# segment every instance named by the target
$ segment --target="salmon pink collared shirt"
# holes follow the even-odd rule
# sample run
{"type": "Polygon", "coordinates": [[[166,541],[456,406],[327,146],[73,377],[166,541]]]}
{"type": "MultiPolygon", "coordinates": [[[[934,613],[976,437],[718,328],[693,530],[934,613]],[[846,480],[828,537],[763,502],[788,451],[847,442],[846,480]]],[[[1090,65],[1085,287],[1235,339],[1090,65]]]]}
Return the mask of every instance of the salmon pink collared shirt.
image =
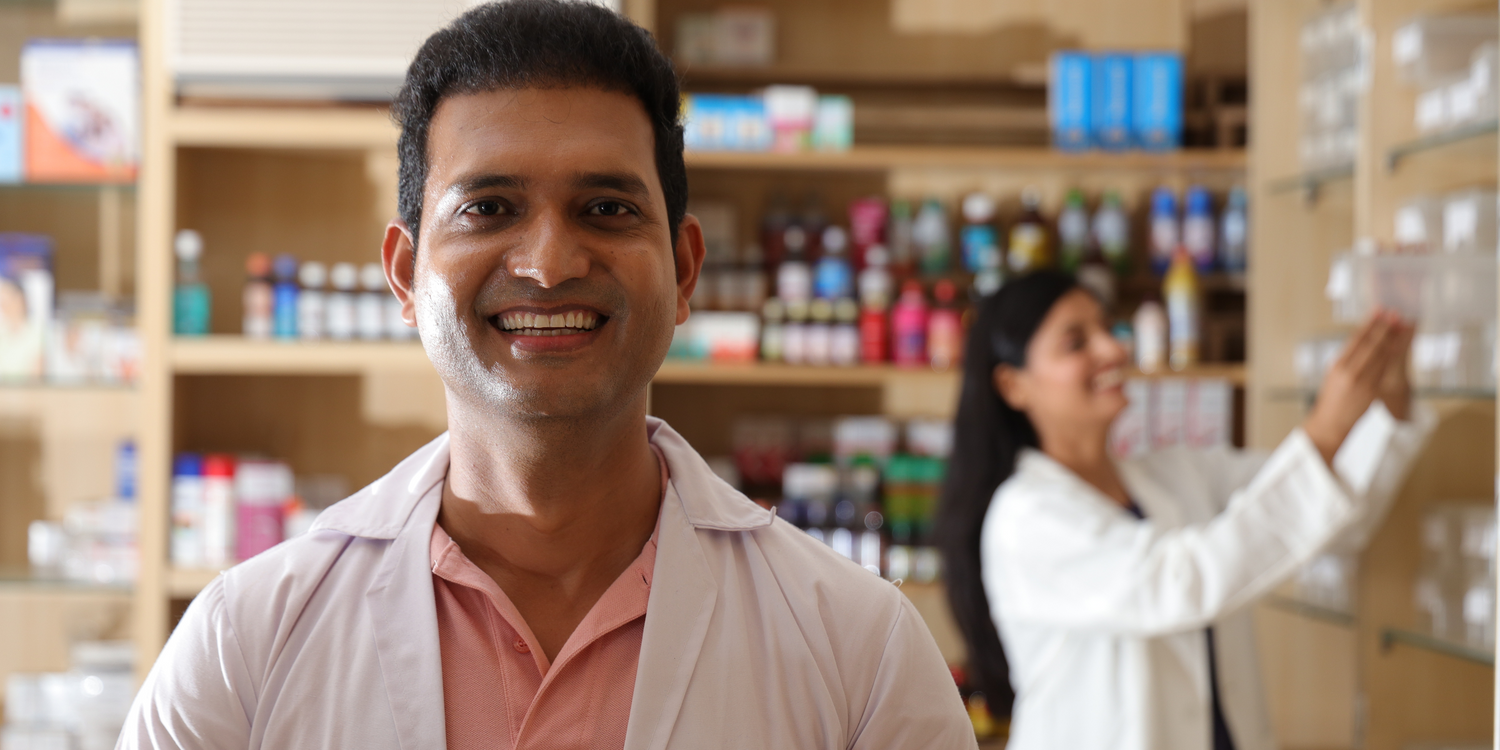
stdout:
{"type": "MultiPolygon", "coordinates": [[[[447,745],[450,750],[516,750],[533,747],[617,750],[623,747],[632,702],[660,526],[660,522],[640,554],[595,603],[550,664],[527,623],[495,581],[468,559],[437,522],[433,525],[430,550],[440,649],[447,745]]],[[[666,461],[655,445],[651,445],[660,466],[663,497],[669,480],[666,461]]]]}

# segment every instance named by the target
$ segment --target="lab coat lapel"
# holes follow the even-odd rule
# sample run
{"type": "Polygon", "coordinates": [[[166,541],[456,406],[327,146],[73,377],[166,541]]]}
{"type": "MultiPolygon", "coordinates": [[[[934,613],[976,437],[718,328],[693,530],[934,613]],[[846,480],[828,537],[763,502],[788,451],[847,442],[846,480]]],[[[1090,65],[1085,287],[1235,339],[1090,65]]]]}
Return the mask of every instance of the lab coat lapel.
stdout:
{"type": "Polygon", "coordinates": [[[660,750],[666,747],[675,725],[711,621],[717,598],[717,585],[697,535],[697,531],[684,512],[683,503],[673,480],[663,501],[658,546],[629,721],[624,746],[626,750],[660,750]]]}
{"type": "Polygon", "coordinates": [[[430,535],[440,504],[440,493],[427,489],[385,554],[378,574],[367,594],[367,606],[381,670],[400,747],[406,750],[423,750],[446,747],[442,676],[430,558],[430,535]]]}

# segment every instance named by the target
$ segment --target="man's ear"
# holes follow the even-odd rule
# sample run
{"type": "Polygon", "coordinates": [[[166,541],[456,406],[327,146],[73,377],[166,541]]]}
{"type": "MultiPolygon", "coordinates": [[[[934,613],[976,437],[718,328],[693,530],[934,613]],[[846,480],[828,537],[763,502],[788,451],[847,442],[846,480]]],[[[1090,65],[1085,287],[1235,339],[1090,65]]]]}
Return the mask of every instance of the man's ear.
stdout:
{"type": "Polygon", "coordinates": [[[401,315],[403,321],[407,326],[415,328],[417,324],[415,313],[414,280],[415,242],[409,227],[401,219],[394,219],[387,225],[382,245],[382,264],[389,285],[402,306],[401,315]]]}
{"type": "Polygon", "coordinates": [[[1025,412],[1030,403],[1026,393],[1025,380],[1023,371],[1009,364],[999,364],[994,369],[992,375],[992,381],[997,393],[1004,402],[1017,411],[1025,412]]]}
{"type": "Polygon", "coordinates": [[[689,301],[696,287],[706,254],[701,224],[695,216],[686,214],[679,227],[674,253],[674,259],[678,291],[676,324],[680,325],[687,321],[690,313],[689,301]]]}

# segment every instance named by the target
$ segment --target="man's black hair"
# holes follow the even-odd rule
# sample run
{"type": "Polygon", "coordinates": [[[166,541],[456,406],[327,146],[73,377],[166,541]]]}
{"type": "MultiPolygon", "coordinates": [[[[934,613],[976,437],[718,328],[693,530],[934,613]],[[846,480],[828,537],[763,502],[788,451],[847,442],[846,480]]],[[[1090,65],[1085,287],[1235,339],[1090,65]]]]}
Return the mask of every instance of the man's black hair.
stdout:
{"type": "Polygon", "coordinates": [[[502,89],[590,87],[632,95],[639,100],[652,125],[655,144],[655,161],[665,198],[669,232],[673,242],[686,211],[687,192],[678,78],[669,60],[659,50],[650,33],[619,14],[590,3],[573,0],[504,0],[475,7],[427,39],[407,70],[405,81],[393,104],[393,116],[400,126],[398,212],[416,237],[418,235],[428,168],[427,143],[431,118],[443,97],[502,89]]]}

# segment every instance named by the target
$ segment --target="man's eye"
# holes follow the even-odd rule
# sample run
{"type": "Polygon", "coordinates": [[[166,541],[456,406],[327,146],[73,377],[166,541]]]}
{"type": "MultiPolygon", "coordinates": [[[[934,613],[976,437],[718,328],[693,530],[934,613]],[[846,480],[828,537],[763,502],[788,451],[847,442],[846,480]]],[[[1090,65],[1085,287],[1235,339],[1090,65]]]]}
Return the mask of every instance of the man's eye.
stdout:
{"type": "Polygon", "coordinates": [[[464,211],[467,213],[486,216],[491,216],[498,215],[503,212],[503,206],[497,201],[487,200],[477,202],[464,211]]]}
{"type": "Polygon", "coordinates": [[[608,217],[620,216],[630,212],[629,208],[621,203],[613,201],[606,201],[593,205],[592,210],[596,215],[608,217]]]}

